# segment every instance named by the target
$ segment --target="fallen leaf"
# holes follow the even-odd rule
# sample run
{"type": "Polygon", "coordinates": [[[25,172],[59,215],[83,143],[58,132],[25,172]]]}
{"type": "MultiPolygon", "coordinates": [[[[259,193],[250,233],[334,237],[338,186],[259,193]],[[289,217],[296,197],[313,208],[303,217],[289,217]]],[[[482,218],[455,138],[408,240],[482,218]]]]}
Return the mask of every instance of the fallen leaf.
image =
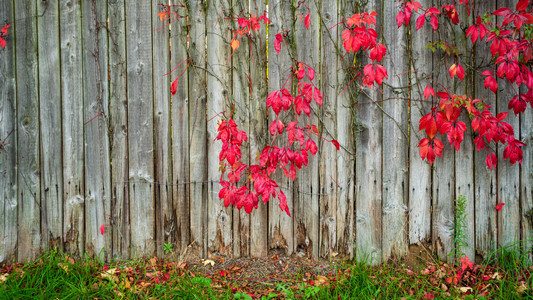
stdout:
{"type": "Polygon", "coordinates": [[[319,275],[318,275],[315,280],[315,285],[320,286],[326,285],[329,284],[329,279],[323,276],[319,275]]]}
{"type": "Polygon", "coordinates": [[[528,290],[528,288],[526,284],[525,283],[521,283],[517,289],[517,293],[522,294],[526,291],[528,290]]]}
{"type": "Polygon", "coordinates": [[[7,280],[7,275],[2,274],[1,276],[0,274],[0,283],[2,283],[7,280]]]}
{"type": "Polygon", "coordinates": [[[471,292],[473,291],[471,287],[458,287],[457,289],[463,293],[471,292]]]}
{"type": "Polygon", "coordinates": [[[213,265],[214,267],[215,263],[213,260],[207,259],[203,259],[205,260],[201,260],[201,261],[203,264],[205,266],[209,264],[211,264],[212,267],[213,265]]]}
{"type": "Polygon", "coordinates": [[[58,266],[62,269],[68,274],[69,270],[69,266],[66,264],[62,263],[58,263],[58,266]]]}
{"type": "Polygon", "coordinates": [[[490,277],[493,279],[500,280],[501,277],[499,273],[497,272],[496,272],[490,277]]]}

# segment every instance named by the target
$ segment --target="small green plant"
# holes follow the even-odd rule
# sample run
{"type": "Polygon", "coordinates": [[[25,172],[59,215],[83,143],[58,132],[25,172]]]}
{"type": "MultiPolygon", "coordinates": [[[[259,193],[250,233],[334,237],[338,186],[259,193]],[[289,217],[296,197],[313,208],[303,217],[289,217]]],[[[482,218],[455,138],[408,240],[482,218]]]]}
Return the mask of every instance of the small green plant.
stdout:
{"type": "Polygon", "coordinates": [[[191,283],[194,284],[206,287],[208,287],[211,285],[212,281],[212,279],[199,276],[201,277],[195,277],[191,279],[191,283]]]}
{"type": "Polygon", "coordinates": [[[455,247],[451,250],[449,255],[454,255],[455,253],[456,257],[461,257],[465,256],[463,249],[467,247],[468,245],[466,241],[466,237],[464,233],[464,229],[466,228],[466,215],[467,217],[466,209],[466,205],[467,199],[464,195],[460,195],[455,201],[455,210],[456,210],[454,226],[454,232],[453,234],[455,247]]]}
{"type": "Polygon", "coordinates": [[[173,244],[171,243],[165,243],[164,246],[164,253],[167,254],[172,253],[173,251],[173,244]]]}

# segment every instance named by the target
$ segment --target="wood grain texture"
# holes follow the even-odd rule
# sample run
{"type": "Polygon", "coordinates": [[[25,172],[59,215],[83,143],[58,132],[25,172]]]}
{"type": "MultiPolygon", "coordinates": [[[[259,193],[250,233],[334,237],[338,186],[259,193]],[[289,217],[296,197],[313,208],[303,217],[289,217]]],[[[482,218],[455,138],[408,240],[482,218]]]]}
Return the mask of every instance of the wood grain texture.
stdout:
{"type": "MultiPolygon", "coordinates": [[[[527,146],[523,148],[523,159],[520,170],[521,172],[520,176],[521,180],[520,184],[521,226],[521,233],[522,247],[523,251],[531,251],[533,246],[532,237],[533,239],[533,190],[531,184],[533,181],[533,151],[531,147],[533,144],[533,109],[529,108],[520,116],[520,138],[527,146]]],[[[522,92],[525,92],[525,88],[522,86],[522,92]]]]}
{"type": "Polygon", "coordinates": [[[217,254],[232,255],[233,243],[232,225],[233,221],[231,207],[225,208],[223,202],[219,199],[218,194],[221,189],[219,167],[219,153],[222,148],[222,143],[214,140],[218,134],[216,127],[221,117],[216,115],[224,111],[231,113],[230,101],[231,97],[231,70],[230,65],[226,63],[231,53],[230,43],[231,39],[231,20],[224,17],[231,12],[229,0],[216,0],[207,2],[207,68],[208,72],[207,81],[207,115],[210,120],[207,124],[208,155],[207,160],[208,165],[207,224],[208,254],[213,255],[217,254]]]}
{"type": "Polygon", "coordinates": [[[383,255],[384,259],[394,256],[405,256],[408,250],[407,235],[408,226],[407,222],[408,184],[408,155],[409,151],[408,130],[408,106],[409,90],[405,88],[409,83],[408,74],[403,72],[409,68],[408,41],[408,32],[405,26],[398,28],[395,21],[397,11],[395,2],[385,1],[381,17],[383,24],[383,43],[387,48],[387,54],[383,62],[388,71],[391,87],[384,88],[383,101],[382,106],[384,111],[383,120],[383,184],[382,188],[383,198],[382,202],[383,232],[383,255]]]}
{"type": "MultiPolygon", "coordinates": [[[[278,1],[269,6],[269,18],[272,22],[269,26],[268,49],[268,84],[268,94],[281,89],[286,79],[290,75],[286,71],[291,64],[292,49],[285,36],[279,55],[274,49],[275,35],[287,30],[292,30],[292,4],[288,1],[278,1]]],[[[295,239],[293,225],[294,217],[290,217],[279,208],[277,201],[271,199],[268,203],[268,234],[269,238],[268,245],[268,250],[280,249],[287,255],[291,255],[295,250],[295,239]]],[[[293,192],[294,186],[293,182],[284,175],[283,172],[277,172],[273,178],[280,186],[287,198],[288,207],[293,216],[295,213],[294,199],[293,192]]],[[[269,117],[268,124],[274,120],[274,112],[270,109],[268,109],[269,117]]],[[[271,145],[273,137],[268,133],[267,143],[271,145]]],[[[294,121],[290,115],[286,122],[294,121]]],[[[276,146],[280,146],[281,141],[279,139],[276,146]]]]}
{"type": "Polygon", "coordinates": [[[41,180],[41,198],[43,210],[41,222],[42,248],[46,251],[50,249],[62,249],[63,243],[63,201],[62,146],[61,107],[62,103],[61,94],[61,81],[59,28],[59,0],[37,2],[37,17],[39,69],[39,100],[40,132],[41,138],[40,142],[41,180]]]}
{"type": "Polygon", "coordinates": [[[337,150],[334,145],[327,141],[337,138],[337,121],[336,117],[337,103],[337,93],[339,89],[337,79],[338,56],[336,54],[336,45],[340,44],[337,39],[337,26],[330,31],[329,29],[339,22],[337,12],[337,2],[322,2],[320,8],[320,29],[321,41],[320,46],[321,50],[320,69],[315,70],[320,76],[315,79],[316,82],[321,81],[319,87],[324,97],[322,107],[318,112],[323,125],[321,135],[328,140],[315,139],[320,150],[317,155],[319,159],[319,179],[320,183],[319,212],[320,239],[319,252],[320,257],[331,257],[338,253],[337,244],[337,157],[337,150]]]}
{"type": "Polygon", "coordinates": [[[39,97],[38,82],[39,78],[38,61],[37,22],[36,15],[37,11],[36,2],[29,1],[15,1],[15,17],[12,29],[15,43],[11,45],[15,47],[16,57],[16,74],[17,136],[18,217],[17,260],[26,261],[36,258],[40,248],[41,238],[40,226],[41,218],[41,198],[40,191],[41,179],[40,175],[39,130],[39,97]]]}
{"type": "MultiPolygon", "coordinates": [[[[172,239],[180,253],[185,251],[190,242],[190,208],[189,199],[191,186],[189,177],[190,155],[189,148],[193,146],[189,144],[189,134],[193,129],[189,127],[190,108],[189,87],[189,75],[191,79],[197,77],[192,67],[190,65],[185,74],[178,81],[178,88],[171,101],[172,107],[172,135],[173,177],[173,213],[172,217],[169,221],[173,237],[172,239]]],[[[170,31],[171,35],[171,67],[173,68],[189,57],[187,50],[187,39],[190,34],[188,28],[186,19],[182,18],[172,24],[170,31]]],[[[173,73],[171,79],[177,78],[185,69],[187,63],[185,63],[173,73]]],[[[205,146],[205,138],[199,146],[205,146]]],[[[193,20],[199,17],[195,14],[193,20]]],[[[202,78],[198,78],[195,80],[202,80],[202,78]]],[[[193,27],[196,23],[191,24],[193,27]]]]}
{"type": "Polygon", "coordinates": [[[99,228],[104,224],[110,224],[111,206],[110,153],[108,130],[108,109],[109,101],[108,96],[107,47],[108,43],[107,32],[100,28],[101,24],[107,19],[107,7],[92,0],[82,2],[83,28],[82,32],[83,44],[84,109],[85,177],[85,244],[86,252],[92,256],[109,259],[111,255],[111,233],[101,235],[99,228]]]}
{"type": "MultiPolygon", "coordinates": [[[[319,196],[320,192],[319,167],[319,158],[308,153],[309,157],[307,166],[301,168],[297,174],[297,188],[294,195],[298,213],[294,216],[296,240],[298,251],[307,257],[318,258],[319,252],[319,223],[320,215],[319,196]]],[[[298,62],[303,62],[312,68],[318,73],[320,69],[320,52],[316,49],[320,49],[320,20],[318,12],[320,8],[317,1],[312,1],[308,3],[309,12],[302,4],[294,10],[296,14],[302,14],[303,18],[309,13],[310,17],[310,24],[308,30],[305,26],[304,21],[295,21],[293,33],[296,51],[295,58],[298,62]]],[[[316,113],[312,113],[310,118],[302,114],[298,121],[298,125],[301,129],[310,124],[318,124],[318,117],[316,113]]],[[[319,84],[318,77],[313,83],[319,84]]],[[[317,109],[314,103],[313,108],[317,109]]]]}
{"type": "MultiPolygon", "coordinates": [[[[337,238],[338,252],[353,259],[354,255],[355,241],[355,163],[354,125],[353,127],[355,104],[354,106],[356,88],[350,86],[351,76],[346,72],[337,72],[337,105],[336,110],[337,132],[337,139],[341,147],[337,157],[337,238]]],[[[340,0],[338,10],[339,18],[350,17],[354,10],[352,6],[354,2],[346,0],[340,0]]],[[[338,59],[337,68],[342,69],[349,68],[351,61],[347,59],[338,59]]],[[[338,29],[337,35],[338,45],[342,42],[342,30],[338,29]]],[[[337,56],[342,57],[345,52],[340,47],[337,51],[337,56]]]]}
{"type": "Polygon", "coordinates": [[[128,131],[129,175],[129,185],[131,224],[131,255],[135,257],[155,254],[155,237],[154,168],[154,152],[153,95],[151,89],[153,85],[153,77],[152,41],[149,37],[152,33],[152,14],[150,2],[137,2],[126,5],[126,31],[128,106],[128,119],[133,121],[129,122],[128,131]]]}
{"type": "MultiPolygon", "coordinates": [[[[18,202],[17,191],[18,181],[16,168],[17,162],[17,129],[16,110],[17,106],[16,99],[15,55],[15,45],[12,33],[11,36],[6,38],[6,47],[0,51],[0,82],[2,82],[2,89],[0,89],[0,127],[0,163],[0,263],[9,262],[13,262],[16,253],[17,237],[17,225],[18,221],[17,216],[18,202]]],[[[0,4],[0,19],[14,21],[14,5],[13,1],[2,1],[0,4]]]]}
{"type": "Polygon", "coordinates": [[[213,141],[208,141],[207,136],[207,119],[206,104],[207,100],[206,73],[206,42],[205,38],[206,34],[206,1],[191,1],[189,4],[189,15],[192,16],[190,24],[190,37],[191,41],[189,51],[189,56],[193,61],[192,69],[189,72],[189,79],[190,115],[189,119],[190,137],[189,151],[190,155],[190,209],[190,234],[191,252],[199,256],[205,256],[207,252],[207,189],[208,185],[207,180],[207,143],[213,141]]]}
{"type": "Polygon", "coordinates": [[[111,223],[112,227],[113,253],[113,258],[125,258],[130,256],[130,220],[129,201],[128,138],[128,110],[126,64],[126,44],[125,1],[121,0],[108,1],[109,29],[109,46],[108,50],[109,62],[110,117],[111,145],[112,150],[111,157],[112,163],[111,167],[112,187],[112,214],[111,223]]]}
{"type": "MultiPolygon", "coordinates": [[[[503,151],[506,146],[499,144],[498,151],[497,181],[498,185],[497,196],[497,203],[505,203],[505,207],[498,213],[498,246],[505,246],[521,239],[520,232],[520,165],[517,163],[512,166],[508,160],[504,160],[503,155],[503,151]]],[[[504,121],[511,125],[515,129],[514,137],[519,139],[520,127],[520,118],[508,109],[508,103],[519,91],[515,84],[511,84],[506,80],[498,78],[497,106],[493,109],[495,113],[508,112],[510,113],[504,121]]],[[[516,6],[515,1],[507,0],[497,0],[498,7],[512,7],[516,6]]],[[[497,20],[501,22],[501,16],[497,20]]]]}
{"type": "MultiPolygon", "coordinates": [[[[358,98],[358,111],[356,115],[358,127],[358,131],[356,135],[356,182],[355,186],[356,192],[356,237],[357,259],[373,265],[381,263],[382,259],[382,176],[382,123],[383,119],[381,106],[382,97],[375,86],[371,88],[364,88],[358,98]]],[[[381,3],[377,1],[369,1],[364,10],[371,11],[381,11],[381,3]]],[[[362,62],[362,67],[371,61],[365,58],[362,62]]],[[[378,19],[377,26],[383,26],[378,19]]],[[[379,35],[380,30],[376,29],[379,35]]]]}
{"type": "Polygon", "coordinates": [[[61,0],[59,6],[60,13],[61,71],[61,80],[62,120],[61,124],[62,128],[63,182],[63,234],[64,250],[71,255],[81,255],[84,251],[84,205],[85,201],[84,192],[84,167],[83,89],[79,88],[83,86],[82,61],[82,45],[80,37],[82,28],[81,15],[81,1],[69,1],[61,0]]]}
{"type": "MultiPolygon", "coordinates": [[[[410,29],[411,47],[411,82],[412,86],[411,93],[410,121],[409,168],[409,244],[416,244],[419,242],[425,242],[431,240],[431,201],[432,197],[431,188],[431,167],[427,161],[423,161],[420,157],[417,145],[426,133],[419,131],[419,122],[420,118],[430,112],[431,103],[424,98],[423,91],[428,84],[432,84],[425,74],[430,74],[432,69],[432,55],[426,48],[426,41],[416,37],[421,36],[432,36],[432,29],[426,26],[417,31],[413,22],[410,29]]],[[[431,5],[431,1],[419,1],[423,7],[427,7],[431,5]]]]}
{"type": "MultiPolygon", "coordinates": [[[[251,96],[248,107],[250,120],[249,138],[250,148],[250,164],[257,164],[256,159],[257,155],[268,142],[268,119],[266,105],[266,101],[268,93],[267,62],[267,34],[266,25],[262,25],[260,29],[252,43],[251,55],[253,59],[250,64],[251,90],[251,96]]],[[[260,200],[257,211],[256,209],[250,217],[250,256],[255,257],[266,257],[268,249],[268,205],[264,203],[260,200]]],[[[251,12],[261,16],[266,9],[266,2],[259,0],[250,0],[251,12]]]]}
{"type": "MultiPolygon", "coordinates": [[[[178,76],[180,72],[176,71],[171,75],[163,76],[171,71],[170,46],[170,33],[168,28],[152,31],[153,86],[152,87],[154,106],[154,141],[155,153],[154,158],[155,180],[155,218],[156,252],[158,256],[162,256],[164,252],[163,247],[165,243],[171,243],[174,233],[173,216],[172,177],[171,126],[171,94],[170,90],[171,78],[178,76]]],[[[160,28],[163,23],[157,14],[162,8],[158,2],[152,2],[152,25],[153,29],[160,28]]]]}

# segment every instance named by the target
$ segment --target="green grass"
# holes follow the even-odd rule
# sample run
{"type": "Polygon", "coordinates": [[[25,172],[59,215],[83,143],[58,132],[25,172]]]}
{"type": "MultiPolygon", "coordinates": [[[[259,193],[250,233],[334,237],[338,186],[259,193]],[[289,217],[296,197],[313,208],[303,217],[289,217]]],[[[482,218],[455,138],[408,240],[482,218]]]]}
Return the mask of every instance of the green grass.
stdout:
{"type": "Polygon", "coordinates": [[[32,262],[24,265],[15,264],[1,267],[0,299],[196,299],[395,299],[423,299],[427,297],[437,299],[457,298],[476,299],[533,299],[533,293],[530,288],[533,284],[532,269],[528,254],[519,247],[520,242],[500,249],[488,255],[484,263],[464,272],[457,283],[450,285],[447,281],[461,271],[461,266],[452,266],[445,264],[429,266],[425,271],[415,273],[394,262],[390,262],[374,267],[359,263],[346,263],[338,266],[336,272],[327,276],[311,276],[303,271],[279,282],[267,285],[238,284],[216,273],[204,274],[199,270],[190,270],[181,268],[176,264],[155,260],[140,260],[115,262],[108,265],[88,257],[75,261],[66,255],[56,251],[51,252],[32,262]],[[473,289],[465,290],[466,286],[473,289]]]}

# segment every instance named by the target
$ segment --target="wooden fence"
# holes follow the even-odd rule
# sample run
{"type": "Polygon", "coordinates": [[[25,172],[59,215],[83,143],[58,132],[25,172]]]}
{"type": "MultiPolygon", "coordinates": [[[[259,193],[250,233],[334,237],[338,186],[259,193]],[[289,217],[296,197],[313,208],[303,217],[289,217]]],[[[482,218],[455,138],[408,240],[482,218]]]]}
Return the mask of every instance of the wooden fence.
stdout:
{"type": "MultiPolygon", "coordinates": [[[[195,255],[266,256],[273,248],[313,257],[371,255],[376,263],[390,256],[405,256],[411,245],[423,242],[444,258],[453,248],[454,201],[460,194],[467,197],[466,255],[473,257],[494,250],[497,246],[532,238],[533,176],[533,150],[526,146],[522,165],[502,161],[492,173],[484,164],[485,153],[475,151],[470,130],[458,153],[448,145],[432,167],[419,158],[417,145],[419,141],[418,119],[430,109],[421,92],[427,83],[424,72],[451,84],[441,54],[424,49],[435,33],[427,26],[417,33],[396,26],[397,1],[368,0],[363,8],[360,1],[307,0],[311,23],[308,31],[301,20],[308,12],[304,6],[288,1],[239,0],[188,1],[179,11],[183,17],[165,29],[153,30],[163,25],[158,16],[160,1],[88,0],[0,0],[0,19],[12,23],[5,50],[0,50],[0,137],[3,141],[0,150],[0,261],[15,259],[25,261],[53,247],[75,254],[101,255],[104,259],[161,254],[165,243],[172,243],[176,251],[195,255]],[[294,182],[277,176],[288,199],[292,218],[281,212],[275,199],[249,215],[232,207],[226,209],[218,197],[220,175],[218,153],[222,144],[214,142],[217,114],[234,102],[238,122],[250,135],[243,159],[253,161],[258,151],[269,141],[266,96],[284,83],[293,60],[304,61],[315,69],[324,97],[324,107],[315,109],[313,119],[326,139],[336,138],[342,146],[339,152],[329,143],[320,143],[319,152],[294,182]],[[333,26],[357,10],[376,11],[388,54],[384,62],[391,79],[382,91],[366,89],[356,97],[356,85],[347,88],[352,76],[347,70],[355,60],[340,49],[341,26],[333,26]],[[272,24],[250,43],[245,38],[229,63],[231,49],[229,43],[236,21],[226,17],[245,11],[261,15],[266,9],[272,24]],[[186,58],[193,62],[179,81],[176,96],[171,96],[169,83],[183,71],[185,64],[168,76],[162,76],[186,58]],[[281,55],[274,52],[275,33],[290,30],[290,47],[283,43],[281,55]],[[496,203],[506,203],[500,213],[495,210],[496,203]],[[98,229],[106,223],[104,235],[98,229]]],[[[483,76],[469,72],[463,84],[455,81],[458,93],[467,93],[487,101],[500,111],[506,111],[511,88],[499,89],[497,96],[483,88],[483,76]]],[[[533,114],[531,108],[518,118],[511,114],[509,120],[525,143],[532,144],[533,114]]],[[[488,48],[476,47],[475,52],[465,50],[472,45],[457,34],[456,44],[466,65],[476,63],[488,48]]],[[[514,7],[514,1],[474,1],[474,15],[495,10],[501,3],[514,7]]],[[[530,249],[531,241],[521,242],[530,249]]]]}

